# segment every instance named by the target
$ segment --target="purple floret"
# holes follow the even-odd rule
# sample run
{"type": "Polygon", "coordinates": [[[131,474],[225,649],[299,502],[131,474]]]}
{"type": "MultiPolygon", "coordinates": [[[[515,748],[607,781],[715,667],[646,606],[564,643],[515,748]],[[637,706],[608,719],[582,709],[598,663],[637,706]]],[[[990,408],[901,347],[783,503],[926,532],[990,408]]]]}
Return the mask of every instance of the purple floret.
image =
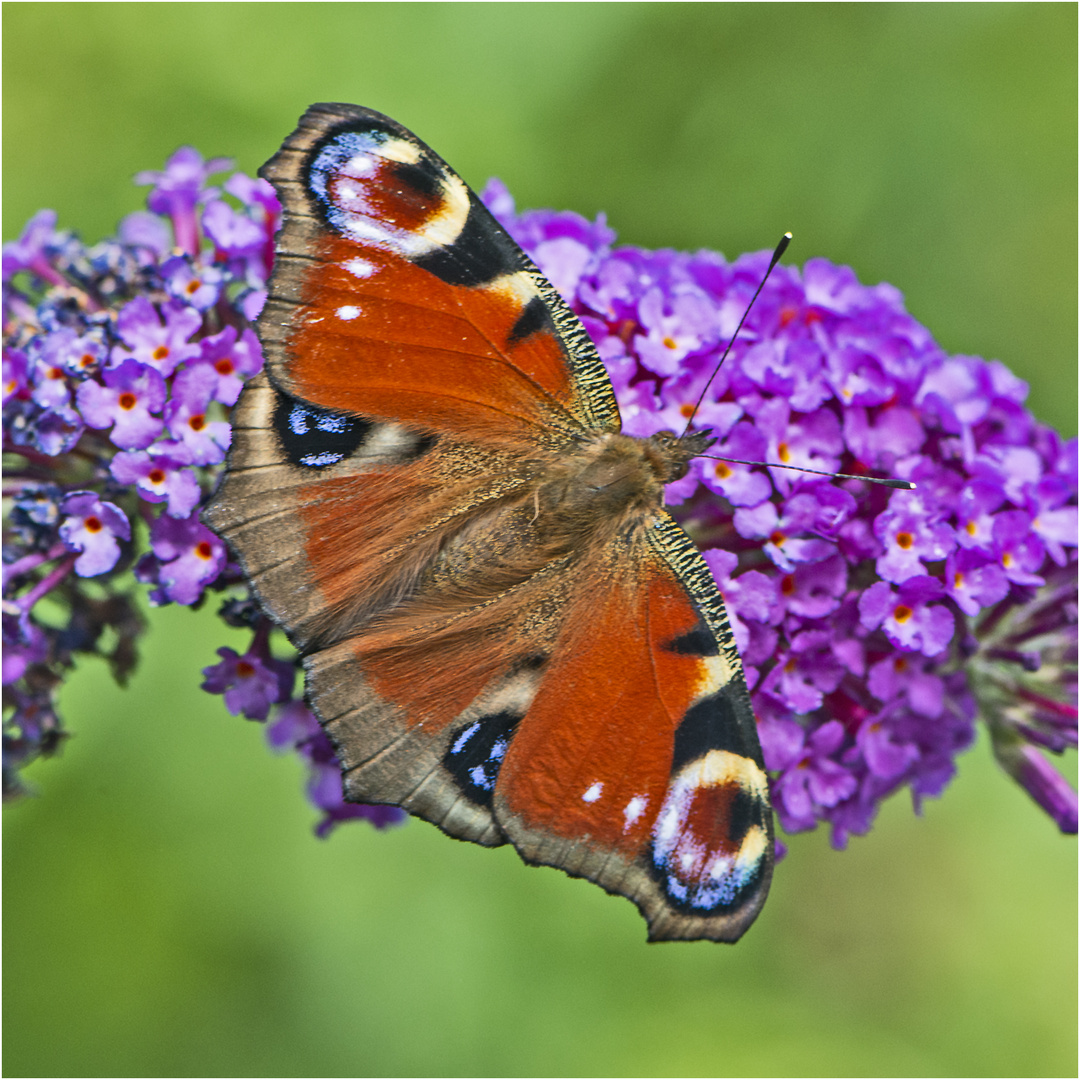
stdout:
{"type": "Polygon", "coordinates": [[[172,517],[185,518],[191,515],[200,501],[202,493],[196,471],[190,467],[193,461],[182,445],[170,446],[159,442],[148,451],[127,451],[119,453],[114,457],[110,469],[113,478],[121,484],[134,484],[141,498],[151,503],[167,502],[166,512],[172,517]]]}
{"type": "Polygon", "coordinates": [[[117,330],[123,344],[115,349],[110,361],[112,367],[123,363],[129,358],[154,369],[165,377],[170,376],[179,365],[198,356],[201,347],[189,340],[202,326],[202,314],[195,308],[181,305],[164,307],[160,310],[145,297],[139,296],[120,310],[117,320],[117,330]]]}
{"type": "Polygon", "coordinates": [[[81,552],[73,567],[80,577],[92,577],[106,573],[115,566],[120,556],[119,540],[128,541],[131,535],[130,523],[121,509],[112,503],[100,500],[94,492],[84,491],[71,493],[60,507],[65,516],[59,528],[59,534],[71,551],[81,552]]]}
{"type": "Polygon", "coordinates": [[[211,693],[223,694],[226,707],[232,715],[242,715],[253,720],[265,720],[272,704],[290,700],[296,669],[291,663],[273,659],[266,650],[258,651],[252,650],[240,657],[233,649],[222,647],[217,652],[222,659],[220,663],[203,669],[204,681],[201,688],[211,693]]]}
{"type": "Polygon", "coordinates": [[[209,419],[208,415],[210,403],[219,387],[220,373],[210,364],[197,364],[179,373],[173,384],[173,396],[165,411],[165,419],[171,434],[184,448],[193,464],[205,466],[218,464],[223,461],[231,440],[231,428],[226,421],[209,419]]]}
{"type": "Polygon", "coordinates": [[[77,395],[78,407],[87,424],[95,428],[114,427],[110,438],[118,448],[126,450],[146,449],[163,430],[163,421],[157,414],[161,412],[166,396],[165,381],[157,370],[129,359],[103,373],[103,382],[88,379],[80,384],[77,395]]]}
{"type": "Polygon", "coordinates": [[[201,597],[204,587],[216,579],[225,565],[226,558],[224,545],[219,538],[203,525],[195,514],[186,520],[165,515],[157,518],[151,527],[151,549],[159,564],[157,576],[163,598],[184,605],[194,604],[201,597]]]}

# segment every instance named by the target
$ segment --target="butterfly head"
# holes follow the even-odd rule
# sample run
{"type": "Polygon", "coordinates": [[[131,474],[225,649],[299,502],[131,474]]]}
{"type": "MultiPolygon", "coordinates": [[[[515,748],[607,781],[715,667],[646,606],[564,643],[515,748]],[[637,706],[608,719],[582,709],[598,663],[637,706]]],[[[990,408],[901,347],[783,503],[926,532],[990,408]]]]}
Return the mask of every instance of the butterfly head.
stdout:
{"type": "Polygon", "coordinates": [[[703,454],[718,438],[712,434],[712,429],[705,428],[679,436],[675,432],[668,430],[657,432],[647,440],[659,463],[662,483],[666,484],[682,478],[688,473],[690,459],[703,454]]]}

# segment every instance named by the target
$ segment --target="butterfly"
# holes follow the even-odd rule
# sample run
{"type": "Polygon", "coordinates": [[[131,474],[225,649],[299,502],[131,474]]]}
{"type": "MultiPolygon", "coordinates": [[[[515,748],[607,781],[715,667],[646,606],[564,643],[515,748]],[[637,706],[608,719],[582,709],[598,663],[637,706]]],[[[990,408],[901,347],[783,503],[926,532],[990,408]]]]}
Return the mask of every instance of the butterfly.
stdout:
{"type": "Polygon", "coordinates": [[[347,104],[314,104],[260,173],[274,185],[284,210],[268,298],[257,325],[267,364],[237,402],[226,472],[205,519],[230,544],[260,602],[304,657],[307,697],[337,750],[348,800],[398,805],[455,837],[490,846],[511,842],[526,863],[557,867],[634,901],[647,921],[650,939],[738,940],[763,906],[772,876],[774,837],[768,781],[741,664],[720,594],[698,549],[664,508],[664,491],[712,441],[709,432],[624,436],[612,386],[587,332],[559,294],[454,171],[410,131],[378,112],[347,104]]]}

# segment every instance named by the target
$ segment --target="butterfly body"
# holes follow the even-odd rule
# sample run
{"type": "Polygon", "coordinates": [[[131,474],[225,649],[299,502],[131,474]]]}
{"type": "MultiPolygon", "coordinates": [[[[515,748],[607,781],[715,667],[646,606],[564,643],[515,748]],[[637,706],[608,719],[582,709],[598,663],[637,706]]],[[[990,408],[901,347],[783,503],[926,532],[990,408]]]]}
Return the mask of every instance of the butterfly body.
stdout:
{"type": "Polygon", "coordinates": [[[455,836],[488,845],[511,842],[527,862],[561,867],[635,901],[648,918],[651,938],[737,939],[764,903],[772,868],[772,814],[754,718],[722,602],[700,553],[663,507],[663,490],[710,441],[708,433],[638,439],[622,434],[611,384],[585,331],[565,303],[455,173],[409,131],[369,109],[314,105],[265,170],[286,211],[269,299],[258,324],[268,368],[247,387],[234,415],[234,446],[207,521],[231,542],[262,602],[305,657],[308,697],[338,749],[348,799],[399,804],[455,836]]]}

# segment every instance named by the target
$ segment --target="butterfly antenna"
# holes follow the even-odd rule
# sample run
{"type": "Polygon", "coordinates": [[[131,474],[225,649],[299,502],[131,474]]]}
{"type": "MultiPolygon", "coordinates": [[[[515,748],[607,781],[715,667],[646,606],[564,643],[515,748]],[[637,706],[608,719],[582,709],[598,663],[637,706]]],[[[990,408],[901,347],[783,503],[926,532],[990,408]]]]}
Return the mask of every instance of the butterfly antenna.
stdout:
{"type": "Polygon", "coordinates": [[[687,422],[686,426],[680,438],[684,438],[690,431],[695,417],[701,406],[710,387],[731,349],[749,313],[773,270],[788,247],[793,237],[790,231],[784,234],[774,250],[769,266],[744,312],[724,352],[702,391],[687,422]]]}
{"type": "MultiPolygon", "coordinates": [[[[768,267],[744,312],[724,352],[701,392],[688,420],[680,439],[686,437],[713,381],[727,357],[749,313],[773,270],[785,252],[793,237],[790,231],[784,234],[775,249],[768,267]]],[[[758,465],[774,468],[782,468],[824,476],[834,479],[850,479],[861,480],[896,489],[914,490],[916,486],[913,482],[892,478],[880,478],[861,475],[828,472],[805,467],[772,462],[758,462],[706,454],[701,454],[697,456],[746,465],[758,465]]]]}
{"type": "Polygon", "coordinates": [[[910,481],[893,478],[880,478],[855,474],[846,474],[813,469],[808,467],[771,462],[762,462],[750,461],[722,456],[706,454],[696,455],[716,460],[747,465],[760,465],[772,468],[784,468],[828,477],[832,479],[847,479],[860,480],[892,488],[904,490],[916,490],[916,484],[910,481]]]}

